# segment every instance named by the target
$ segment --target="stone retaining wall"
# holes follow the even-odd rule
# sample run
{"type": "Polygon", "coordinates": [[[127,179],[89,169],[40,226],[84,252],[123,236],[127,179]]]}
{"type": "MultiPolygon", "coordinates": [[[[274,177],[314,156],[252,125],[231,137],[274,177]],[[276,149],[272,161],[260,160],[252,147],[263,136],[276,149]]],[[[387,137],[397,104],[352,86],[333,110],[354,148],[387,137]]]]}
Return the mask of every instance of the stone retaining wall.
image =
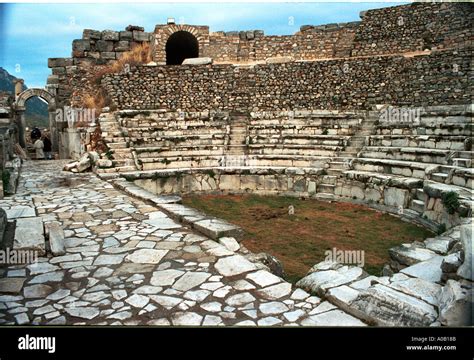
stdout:
{"type": "Polygon", "coordinates": [[[102,83],[112,101],[121,109],[179,109],[189,111],[198,111],[215,109],[256,111],[271,110],[337,109],[369,109],[376,104],[388,103],[401,106],[425,106],[469,103],[473,95],[470,65],[472,49],[434,52],[430,55],[408,58],[393,56],[263,65],[257,65],[249,68],[230,65],[184,66],[140,66],[132,69],[129,73],[108,75],[103,78],[102,83]]]}

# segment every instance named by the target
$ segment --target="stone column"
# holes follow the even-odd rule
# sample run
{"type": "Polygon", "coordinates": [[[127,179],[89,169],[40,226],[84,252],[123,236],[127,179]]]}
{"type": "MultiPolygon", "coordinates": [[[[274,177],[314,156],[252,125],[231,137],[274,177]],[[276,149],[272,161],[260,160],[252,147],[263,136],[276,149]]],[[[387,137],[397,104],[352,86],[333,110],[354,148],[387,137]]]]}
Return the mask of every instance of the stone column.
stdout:
{"type": "Polygon", "coordinates": [[[14,81],[15,85],[15,99],[17,98],[19,94],[23,91],[23,87],[24,81],[23,79],[17,79],[14,81]]]}
{"type": "Polygon", "coordinates": [[[58,152],[59,148],[59,139],[58,128],[56,122],[56,117],[55,119],[56,114],[54,109],[49,109],[48,116],[49,114],[49,117],[50,139],[52,144],[52,149],[53,153],[54,153],[58,152]]]}
{"type": "Polygon", "coordinates": [[[18,132],[18,142],[21,147],[25,149],[26,149],[25,130],[26,127],[25,112],[24,110],[17,110],[16,114],[16,118],[15,121],[17,126],[18,132]]]}

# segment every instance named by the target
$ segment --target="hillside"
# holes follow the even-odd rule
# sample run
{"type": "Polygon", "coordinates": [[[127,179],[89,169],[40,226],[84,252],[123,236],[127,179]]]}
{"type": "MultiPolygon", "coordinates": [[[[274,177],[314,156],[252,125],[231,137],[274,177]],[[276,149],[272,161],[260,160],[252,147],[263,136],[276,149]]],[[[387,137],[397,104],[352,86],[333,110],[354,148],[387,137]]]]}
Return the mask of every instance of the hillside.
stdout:
{"type": "MultiPolygon", "coordinates": [[[[26,122],[28,127],[39,126],[37,127],[43,128],[48,127],[48,108],[47,104],[40,99],[36,97],[27,101],[27,106],[25,114],[26,122]]],[[[14,81],[16,78],[10,74],[4,69],[0,66],[0,91],[7,91],[13,93],[14,91],[14,81]]],[[[27,89],[27,85],[23,85],[23,90],[27,89]]]]}

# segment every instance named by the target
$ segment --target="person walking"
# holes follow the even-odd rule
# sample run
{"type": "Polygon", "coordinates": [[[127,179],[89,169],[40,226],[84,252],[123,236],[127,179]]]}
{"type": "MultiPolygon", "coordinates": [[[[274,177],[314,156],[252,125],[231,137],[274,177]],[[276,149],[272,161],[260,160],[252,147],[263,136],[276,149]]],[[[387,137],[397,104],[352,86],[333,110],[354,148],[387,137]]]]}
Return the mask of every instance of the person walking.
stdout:
{"type": "Polygon", "coordinates": [[[45,160],[51,160],[52,158],[52,144],[47,134],[44,134],[43,139],[44,148],[43,148],[45,160]]]}
{"type": "Polygon", "coordinates": [[[35,142],[33,146],[35,148],[36,154],[36,159],[39,160],[44,160],[45,157],[43,149],[44,149],[44,144],[40,137],[35,142]]]}

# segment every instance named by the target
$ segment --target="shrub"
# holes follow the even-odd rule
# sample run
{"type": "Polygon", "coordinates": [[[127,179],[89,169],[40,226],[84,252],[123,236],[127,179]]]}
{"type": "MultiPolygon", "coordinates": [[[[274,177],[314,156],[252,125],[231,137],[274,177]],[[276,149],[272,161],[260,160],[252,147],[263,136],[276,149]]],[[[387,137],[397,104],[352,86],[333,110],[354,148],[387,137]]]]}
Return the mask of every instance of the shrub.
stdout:
{"type": "Polygon", "coordinates": [[[123,53],[123,55],[116,61],[109,65],[105,66],[96,72],[94,76],[94,83],[99,84],[104,75],[118,73],[123,71],[127,68],[132,68],[130,67],[148,63],[152,60],[151,57],[151,53],[149,44],[140,44],[133,47],[132,50],[123,53]]]}
{"type": "Polygon", "coordinates": [[[442,195],[442,202],[444,206],[449,214],[453,214],[456,212],[460,205],[459,201],[459,197],[457,193],[453,191],[451,191],[442,195]]]}

